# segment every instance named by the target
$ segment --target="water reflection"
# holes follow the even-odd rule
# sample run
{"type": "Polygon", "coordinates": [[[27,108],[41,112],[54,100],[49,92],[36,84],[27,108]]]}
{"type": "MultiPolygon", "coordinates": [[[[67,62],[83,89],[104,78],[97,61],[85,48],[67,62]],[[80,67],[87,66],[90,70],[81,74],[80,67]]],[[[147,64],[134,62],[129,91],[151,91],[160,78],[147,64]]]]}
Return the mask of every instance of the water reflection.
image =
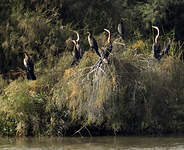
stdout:
{"type": "Polygon", "coordinates": [[[183,150],[184,148],[184,138],[182,137],[100,137],[86,138],[75,137],[55,138],[50,138],[42,137],[40,138],[0,138],[0,150],[174,150],[183,150]]]}

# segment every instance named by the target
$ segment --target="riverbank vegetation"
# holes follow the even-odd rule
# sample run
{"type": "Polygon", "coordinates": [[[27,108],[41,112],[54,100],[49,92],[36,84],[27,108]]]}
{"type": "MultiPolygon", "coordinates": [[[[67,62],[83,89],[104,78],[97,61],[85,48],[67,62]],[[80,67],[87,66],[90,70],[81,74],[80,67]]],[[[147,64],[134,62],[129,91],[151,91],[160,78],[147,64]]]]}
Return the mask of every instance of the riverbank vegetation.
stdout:
{"type": "Polygon", "coordinates": [[[85,135],[89,136],[98,135],[118,135],[131,134],[142,135],[146,134],[153,135],[158,135],[170,133],[183,134],[184,130],[184,78],[183,45],[184,37],[183,22],[184,22],[183,11],[184,1],[178,1],[168,0],[138,1],[120,0],[112,1],[102,0],[86,1],[80,0],[76,1],[54,0],[38,1],[32,0],[28,1],[18,0],[2,0],[0,3],[0,16],[1,20],[0,27],[0,136],[40,136],[45,135],[52,136],[85,135]],[[92,31],[100,48],[104,45],[106,39],[103,30],[105,28],[109,29],[112,34],[112,41],[113,45],[112,52],[108,59],[108,64],[104,63],[100,68],[94,70],[94,64],[98,61],[98,57],[95,52],[91,51],[87,42],[87,31],[92,31]],[[170,37],[172,40],[169,56],[165,56],[159,61],[152,56],[152,45],[155,34],[152,29],[152,25],[157,25],[160,29],[160,35],[159,40],[163,44],[170,37]],[[75,30],[79,32],[81,45],[84,47],[85,53],[77,66],[71,66],[73,58],[72,54],[73,46],[71,39],[76,39],[76,35],[70,30],[75,30]],[[26,73],[23,63],[23,55],[24,51],[28,52],[35,64],[35,73],[38,80],[32,81],[26,79],[26,73]],[[121,17],[127,19],[124,24],[125,28],[125,32],[123,40],[118,36],[117,27],[121,17]]]}

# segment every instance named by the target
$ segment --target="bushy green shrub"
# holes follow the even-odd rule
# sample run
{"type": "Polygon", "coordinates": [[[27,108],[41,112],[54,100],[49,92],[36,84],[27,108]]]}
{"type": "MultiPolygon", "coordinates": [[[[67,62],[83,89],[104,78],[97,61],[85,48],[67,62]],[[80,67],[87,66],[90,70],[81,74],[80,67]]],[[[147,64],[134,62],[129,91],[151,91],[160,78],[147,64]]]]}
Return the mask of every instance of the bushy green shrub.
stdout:
{"type": "MultiPolygon", "coordinates": [[[[29,83],[25,81],[18,80],[13,82],[4,90],[3,96],[2,94],[1,99],[1,104],[2,104],[0,109],[1,115],[1,120],[5,120],[5,122],[10,123],[10,127],[5,124],[0,125],[5,129],[9,127],[9,131],[12,131],[14,135],[16,134],[20,136],[23,135],[28,135],[35,134],[40,131],[40,126],[44,126],[42,125],[41,125],[39,120],[42,118],[40,118],[44,113],[43,109],[44,107],[44,100],[42,96],[34,92],[34,88],[36,83],[34,81],[29,83]]],[[[10,134],[11,135],[12,133],[1,132],[8,135],[10,134]]]]}

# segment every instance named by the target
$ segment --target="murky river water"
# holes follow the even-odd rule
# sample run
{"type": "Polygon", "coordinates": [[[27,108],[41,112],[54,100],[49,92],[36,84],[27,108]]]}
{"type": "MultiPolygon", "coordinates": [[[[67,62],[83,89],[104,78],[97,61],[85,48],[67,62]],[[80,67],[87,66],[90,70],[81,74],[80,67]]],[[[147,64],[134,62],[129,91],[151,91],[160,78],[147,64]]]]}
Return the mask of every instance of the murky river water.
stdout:
{"type": "Polygon", "coordinates": [[[54,138],[49,138],[44,137],[40,138],[0,138],[0,150],[184,150],[184,137],[98,137],[86,138],[76,137],[54,138]]]}

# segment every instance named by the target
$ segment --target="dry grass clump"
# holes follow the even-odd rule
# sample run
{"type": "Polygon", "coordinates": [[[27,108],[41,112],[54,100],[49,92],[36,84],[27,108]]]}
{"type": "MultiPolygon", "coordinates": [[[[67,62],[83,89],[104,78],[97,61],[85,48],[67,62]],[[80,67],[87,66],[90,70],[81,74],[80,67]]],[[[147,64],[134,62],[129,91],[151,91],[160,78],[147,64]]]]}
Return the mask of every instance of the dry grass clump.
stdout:
{"type": "Polygon", "coordinates": [[[71,111],[73,120],[78,122],[79,120],[85,124],[91,125],[92,124],[100,125],[104,122],[108,121],[107,122],[112,125],[113,120],[117,113],[121,113],[121,110],[117,112],[117,107],[121,106],[121,103],[124,103],[123,100],[129,87],[133,84],[135,79],[139,77],[135,74],[138,74],[138,69],[134,65],[128,62],[122,60],[112,59],[111,65],[103,64],[102,69],[106,72],[104,72],[99,69],[94,72],[90,74],[88,68],[94,64],[94,53],[86,52],[84,56],[79,65],[79,66],[75,67],[65,70],[64,75],[62,80],[58,82],[54,88],[53,99],[57,103],[58,107],[67,107],[71,111]],[[119,100],[122,99],[122,101],[119,100]],[[108,118],[108,120],[105,119],[108,118]]]}
{"type": "Polygon", "coordinates": [[[143,53],[145,52],[146,44],[147,43],[145,43],[141,40],[136,41],[134,44],[133,42],[132,48],[135,52],[136,53],[138,54],[143,53]]]}

